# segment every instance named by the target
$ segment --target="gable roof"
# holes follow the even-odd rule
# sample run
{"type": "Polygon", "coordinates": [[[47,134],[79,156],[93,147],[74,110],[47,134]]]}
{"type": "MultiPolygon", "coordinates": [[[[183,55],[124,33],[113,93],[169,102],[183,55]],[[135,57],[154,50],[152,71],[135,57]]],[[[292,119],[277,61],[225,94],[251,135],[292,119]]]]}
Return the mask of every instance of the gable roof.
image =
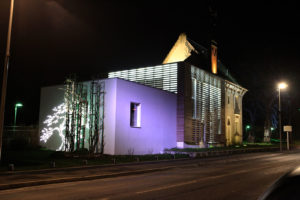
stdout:
{"type": "MultiPolygon", "coordinates": [[[[210,61],[210,56],[209,51],[208,49],[189,38],[187,36],[185,33],[181,33],[173,46],[167,55],[162,64],[185,61],[195,65],[207,71],[211,72],[210,64],[209,59],[210,61]]],[[[218,61],[218,72],[219,70],[218,76],[220,76],[234,83],[238,84],[236,80],[230,73],[227,67],[219,60],[218,61]]]]}

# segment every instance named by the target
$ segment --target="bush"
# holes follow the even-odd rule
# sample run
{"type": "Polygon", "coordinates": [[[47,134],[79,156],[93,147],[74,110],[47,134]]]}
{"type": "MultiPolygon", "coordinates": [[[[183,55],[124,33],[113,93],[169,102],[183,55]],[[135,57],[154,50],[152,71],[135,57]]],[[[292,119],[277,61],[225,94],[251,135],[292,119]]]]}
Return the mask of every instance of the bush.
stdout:
{"type": "Polygon", "coordinates": [[[21,138],[16,138],[12,139],[9,145],[9,149],[14,150],[24,150],[28,148],[29,147],[29,143],[27,139],[23,138],[19,137],[21,138]]]}
{"type": "Polygon", "coordinates": [[[57,151],[53,152],[50,156],[50,158],[54,159],[55,158],[56,159],[61,158],[65,158],[65,152],[61,151],[57,151]]]}
{"type": "Polygon", "coordinates": [[[73,153],[78,154],[88,154],[89,152],[90,151],[86,148],[82,148],[78,149],[73,153]]]}

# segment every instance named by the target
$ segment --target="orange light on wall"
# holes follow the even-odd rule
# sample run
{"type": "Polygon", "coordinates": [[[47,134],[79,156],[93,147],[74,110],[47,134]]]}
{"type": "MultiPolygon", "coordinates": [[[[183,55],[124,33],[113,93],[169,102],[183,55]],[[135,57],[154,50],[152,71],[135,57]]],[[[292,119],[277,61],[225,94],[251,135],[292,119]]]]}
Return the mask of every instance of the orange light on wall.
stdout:
{"type": "Polygon", "coordinates": [[[211,48],[211,66],[212,72],[213,74],[217,74],[217,49],[216,42],[214,41],[212,41],[211,48]]]}

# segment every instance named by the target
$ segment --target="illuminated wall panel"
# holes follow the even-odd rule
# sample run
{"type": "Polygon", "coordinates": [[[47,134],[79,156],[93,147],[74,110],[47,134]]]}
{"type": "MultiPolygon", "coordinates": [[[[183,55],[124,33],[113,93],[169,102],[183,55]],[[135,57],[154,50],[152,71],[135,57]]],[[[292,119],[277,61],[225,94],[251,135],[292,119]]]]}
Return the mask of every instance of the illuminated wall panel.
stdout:
{"type": "Polygon", "coordinates": [[[192,118],[192,134],[191,138],[193,143],[198,144],[202,142],[206,144],[212,144],[221,142],[217,140],[216,135],[222,133],[221,118],[221,102],[222,98],[221,91],[221,82],[224,80],[205,71],[191,65],[191,86],[192,94],[191,98],[193,103],[192,107],[193,111],[192,118]]]}
{"type": "Polygon", "coordinates": [[[178,70],[177,63],[171,63],[173,64],[168,64],[149,67],[140,68],[136,69],[126,70],[114,72],[110,72],[108,75],[109,78],[120,78],[131,81],[140,83],[141,84],[156,88],[175,93],[177,93],[177,72],[178,70]]]}

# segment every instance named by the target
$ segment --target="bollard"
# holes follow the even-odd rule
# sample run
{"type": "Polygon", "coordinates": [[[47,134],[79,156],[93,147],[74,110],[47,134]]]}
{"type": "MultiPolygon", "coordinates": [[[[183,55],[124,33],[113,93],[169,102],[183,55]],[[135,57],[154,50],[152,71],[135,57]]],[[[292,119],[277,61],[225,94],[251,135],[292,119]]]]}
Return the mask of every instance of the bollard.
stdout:
{"type": "Polygon", "coordinates": [[[14,171],[14,164],[9,164],[8,167],[9,172],[10,171],[14,171]]]}
{"type": "Polygon", "coordinates": [[[173,158],[175,161],[176,157],[175,154],[173,154],[173,158]]]}
{"type": "Polygon", "coordinates": [[[50,167],[51,168],[55,168],[56,167],[55,162],[56,161],[53,161],[49,163],[50,167]]]}
{"type": "Polygon", "coordinates": [[[156,160],[159,160],[159,158],[160,157],[156,156],[156,160]]]}
{"type": "Polygon", "coordinates": [[[113,164],[116,164],[116,158],[113,158],[113,164]]]}
{"type": "Polygon", "coordinates": [[[86,160],[84,160],[82,161],[83,165],[87,165],[88,163],[88,161],[86,160]]]}
{"type": "Polygon", "coordinates": [[[137,163],[138,162],[140,161],[138,156],[136,159],[137,163]]]}

